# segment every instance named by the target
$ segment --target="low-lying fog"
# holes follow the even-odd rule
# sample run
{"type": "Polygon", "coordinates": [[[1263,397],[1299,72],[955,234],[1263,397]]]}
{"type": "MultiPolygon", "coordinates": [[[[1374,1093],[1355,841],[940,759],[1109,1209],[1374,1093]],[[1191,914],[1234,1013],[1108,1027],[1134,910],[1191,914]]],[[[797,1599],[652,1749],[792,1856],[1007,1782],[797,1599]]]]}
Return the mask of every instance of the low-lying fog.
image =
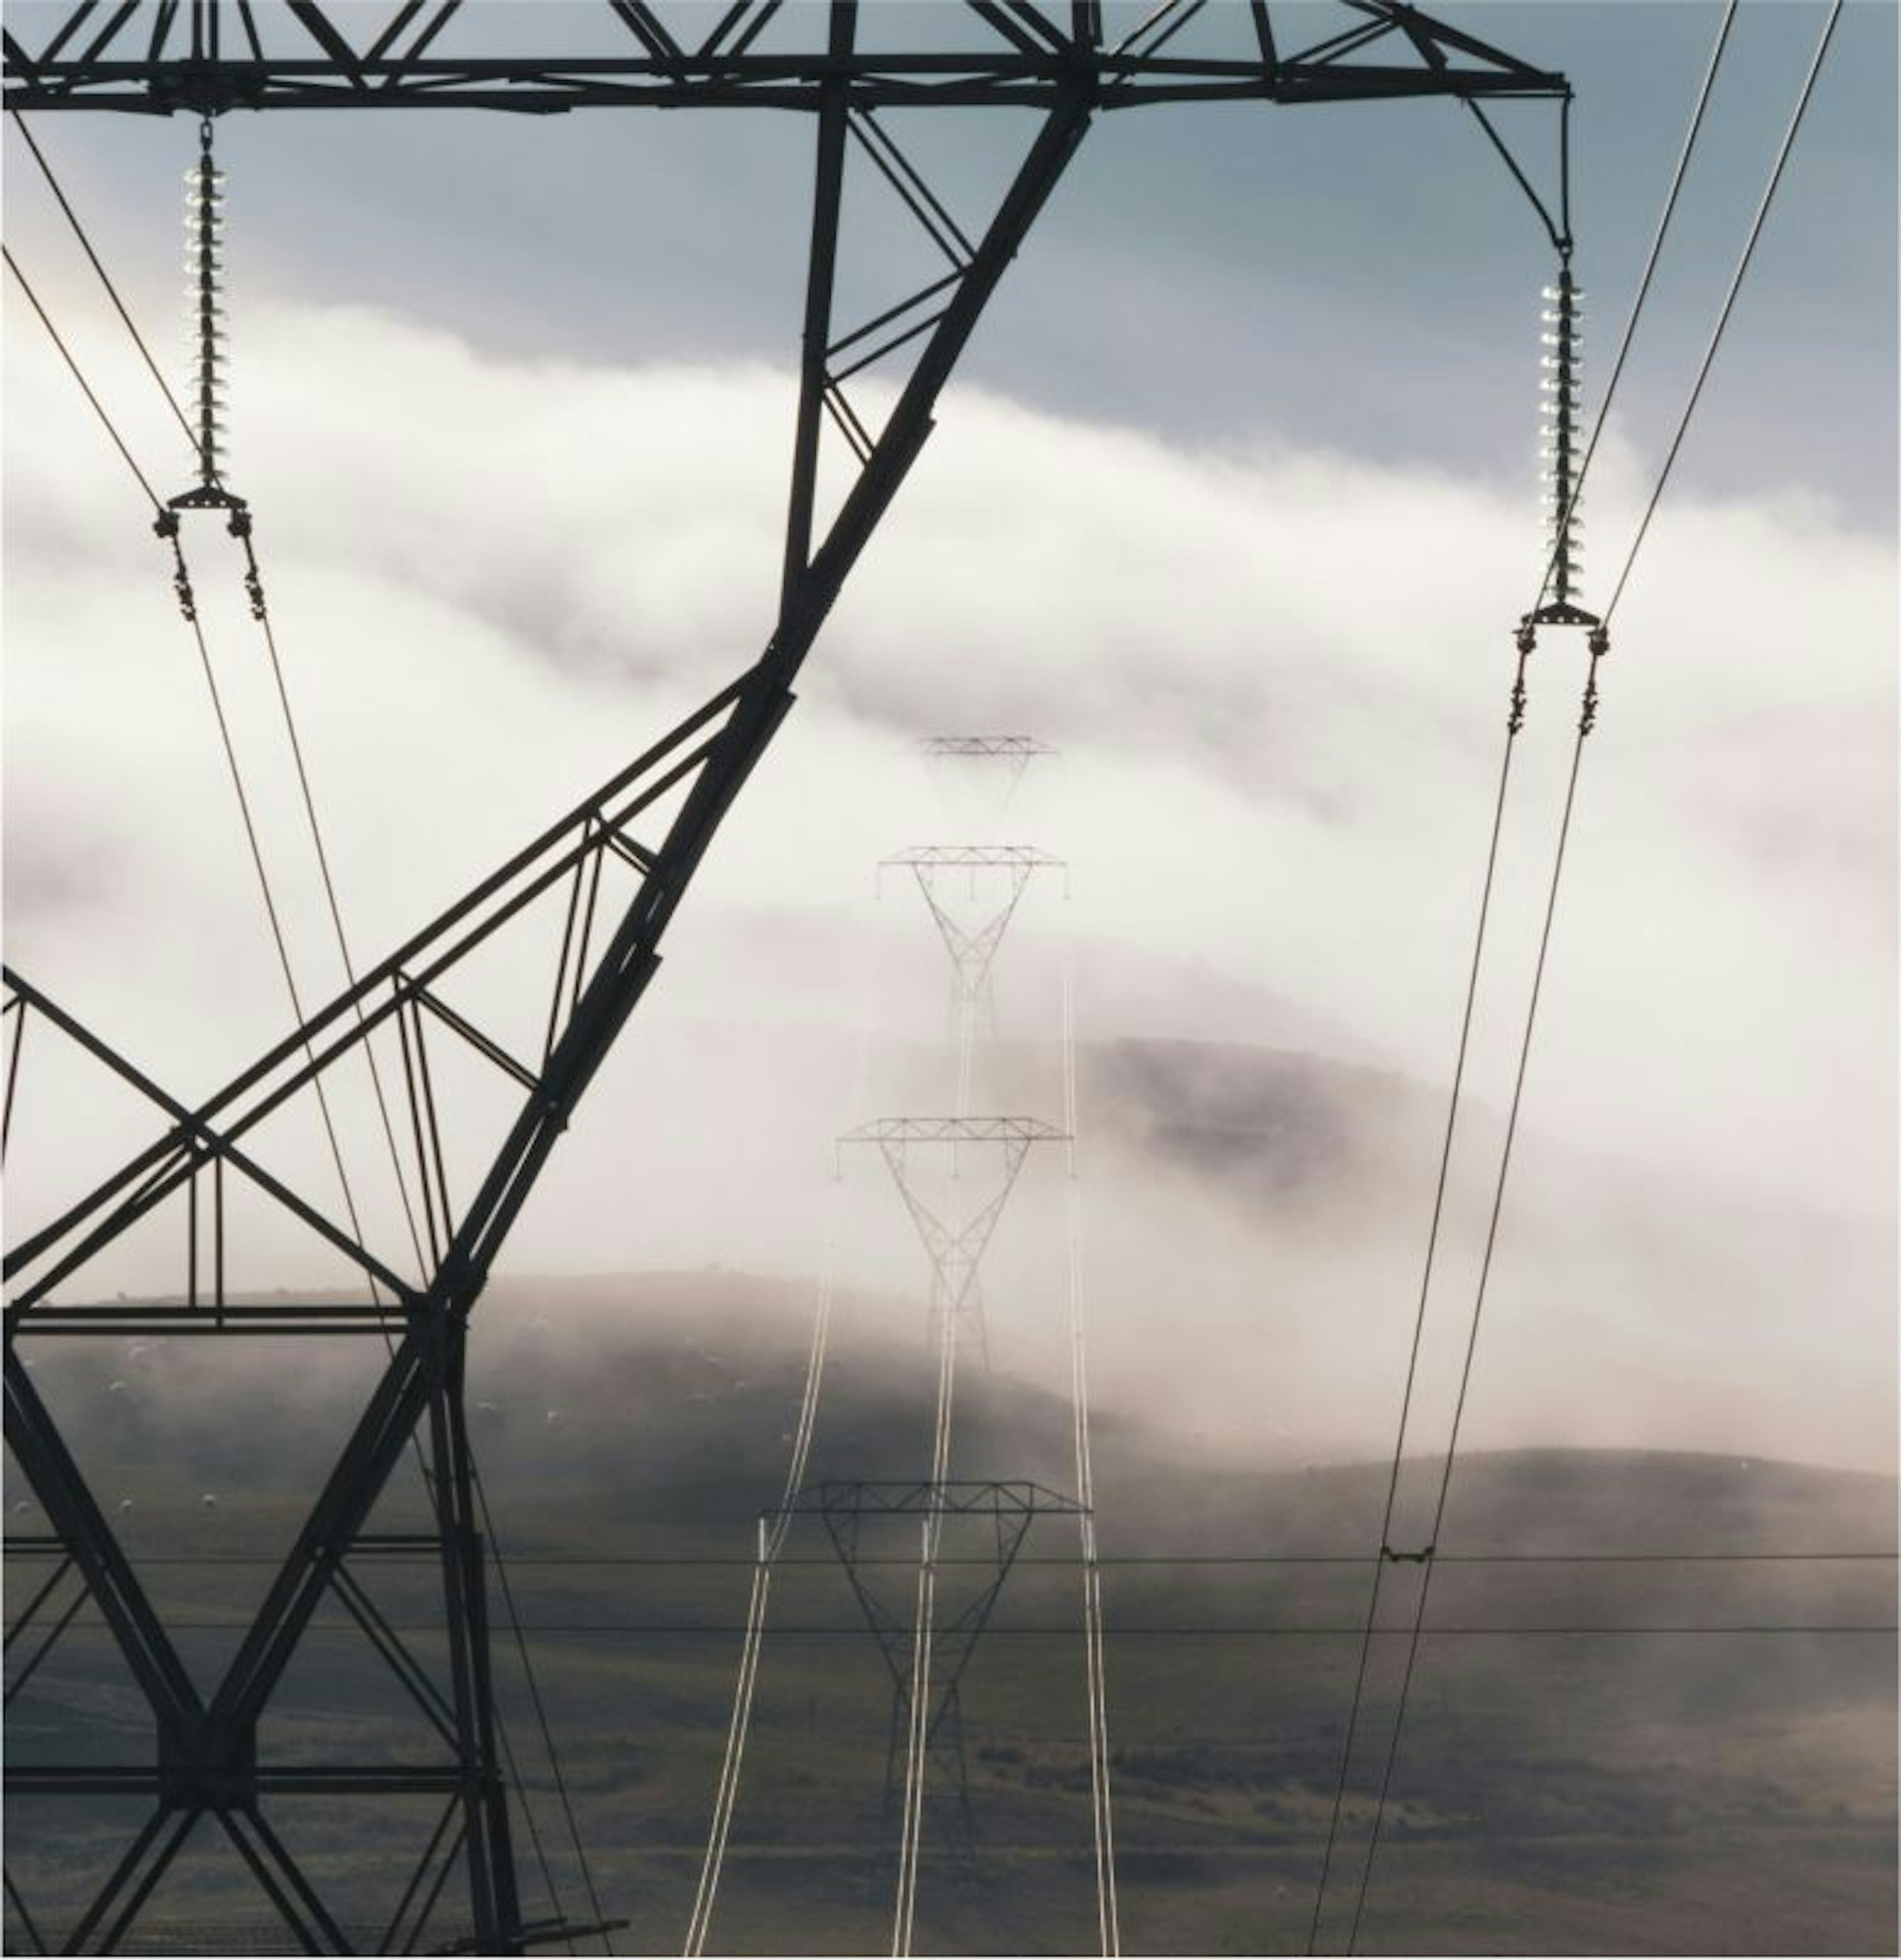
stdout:
{"type": "MultiPolygon", "coordinates": [[[[1097,1407],[1160,1424],[1198,1446],[1293,1462],[1377,1453],[1390,1447],[1419,1290],[1446,1109],[1443,1088],[1322,1050],[1337,1034],[1241,987],[1085,941],[1073,954],[1079,1027],[1077,1147],[1091,1383],[1097,1407]],[[1205,1039],[1152,1034],[1162,998],[1176,1027],[1198,989],[1207,1001],[1205,1039]],[[1226,1038],[1251,1020],[1261,1040],[1226,1038]]],[[[1540,1444],[1707,1449],[1886,1470],[1894,1449],[1893,1245],[1881,1223],[1730,1191],[1698,1171],[1583,1150],[1540,1127],[1534,1078],[1499,1231],[1462,1443],[1477,1449],[1540,1444]]],[[[927,1263],[879,1150],[832,1139],[873,1116],[951,1113],[955,1094],[948,966],[911,892],[889,889],[873,933],[814,918],[732,922],[738,947],[783,978],[783,1020],[699,1019],[690,985],[628,1035],[510,1243],[504,1275],[728,1268],[813,1284],[828,1260],[839,1286],[889,1299],[905,1332],[920,1324],[927,1263]],[[835,1004],[831,1027],[790,1004],[835,1004]]],[[[1067,1382],[1067,1147],[1049,1141],[1031,1147],[984,1259],[981,1291],[998,1368],[1052,1387],[1067,1382]]],[[[1422,1352],[1410,1449],[1442,1447],[1472,1309],[1502,1131],[1489,1098],[1462,1109],[1422,1352]]],[[[1026,915],[996,969],[994,1017],[974,1047],[970,1110],[1062,1122],[1060,943],[1026,915]]],[[[233,1182],[231,1284],[335,1290],[348,1276],[313,1240],[287,1235],[233,1182]]],[[[912,1147],[905,1163],[914,1196],[954,1226],[993,1197],[1005,1166],[1000,1146],[974,1144],[912,1147]]],[[[180,1288],[177,1204],[58,1290],[65,1299],[180,1288]]],[[[362,1080],[345,1077],[335,1099],[372,1239],[402,1260],[390,1177],[362,1080]]],[[[314,1138],[281,1122],[259,1133],[259,1153],[319,1200],[329,1183],[314,1138]]],[[[484,1129],[450,1118],[451,1188],[470,1188],[484,1129]]],[[[64,1064],[48,1039],[29,1089],[50,1099],[64,1064]]],[[[45,1182],[15,1185],[15,1227],[34,1222],[45,1182]]],[[[469,1091],[492,1122],[504,1112],[472,1059],[469,1091]]],[[[445,1108],[456,1106],[457,1061],[438,1058],[445,1108]]],[[[623,1311],[596,1294],[580,1316],[623,1311]]],[[[85,1106],[77,1069],[64,1108],[85,1106]]],[[[504,1290],[477,1318],[510,1312],[504,1290]]],[[[784,1310],[805,1312],[811,1284],[784,1310]]]]}

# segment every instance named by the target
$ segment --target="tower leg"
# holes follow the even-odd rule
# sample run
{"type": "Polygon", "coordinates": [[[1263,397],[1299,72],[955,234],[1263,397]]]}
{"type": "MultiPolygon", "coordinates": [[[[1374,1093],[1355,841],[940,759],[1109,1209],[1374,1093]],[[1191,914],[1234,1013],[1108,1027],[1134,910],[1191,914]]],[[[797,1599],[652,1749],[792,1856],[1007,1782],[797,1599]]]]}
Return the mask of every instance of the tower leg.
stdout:
{"type": "Polygon", "coordinates": [[[463,1798],[472,1907],[479,1951],[502,1955],[520,1954],[520,1914],[512,1853],[506,1788],[498,1757],[485,1580],[485,1545],[478,1527],[463,1397],[466,1330],[458,1319],[445,1334],[453,1352],[444,1378],[431,1400],[430,1424],[435,1464],[432,1481],[440,1535],[458,1752],[463,1774],[463,1798]]]}

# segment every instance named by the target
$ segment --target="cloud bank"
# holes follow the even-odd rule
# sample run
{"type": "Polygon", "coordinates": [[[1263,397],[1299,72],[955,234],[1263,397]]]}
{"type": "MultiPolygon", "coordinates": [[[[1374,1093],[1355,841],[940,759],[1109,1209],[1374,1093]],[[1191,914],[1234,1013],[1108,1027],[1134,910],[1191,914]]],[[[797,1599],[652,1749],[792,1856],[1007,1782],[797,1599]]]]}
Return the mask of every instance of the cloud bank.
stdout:
{"type": "MultiPolygon", "coordinates": [[[[1073,928],[1124,963],[1206,980],[1146,993],[1143,1032],[1200,1036],[1217,994],[1223,1039],[1303,1039],[1442,1083],[1448,1074],[1511,676],[1510,629],[1536,576],[1533,507],[1464,482],[1264,439],[1193,448],[953,390],[936,434],[812,657],[800,709],[739,807],[670,943],[668,972],[583,1122],[587,1147],[720,1163],[719,1150],[656,1146],[642,1072],[687,1021],[847,1025],[854,976],[774,960],[774,934],[859,904],[878,856],[943,831],[910,741],[941,729],[1022,729],[1064,751],[1011,817],[1073,863],[1073,928]]],[[[272,600],[359,953],[370,958],[758,652],[771,622],[793,383],[770,368],[541,366],[479,355],[443,332],[367,310],[282,310],[246,318],[233,476],[254,504],[272,600]]],[[[1528,1170],[1544,1149],[1878,1223],[1893,1215],[1896,866],[1894,552],[1797,496],[1665,506],[1620,618],[1585,775],[1527,1106],[1528,1170]]],[[[285,1017],[202,686],[138,502],[47,352],[23,331],[8,341],[8,928],[12,960],[185,1092],[207,1087],[281,1029],[285,1017]]],[[[1532,711],[1515,768],[1471,1079],[1495,1109],[1506,1099],[1584,667],[1574,637],[1549,635],[1532,664],[1532,711]]],[[[211,530],[189,540],[228,703],[310,995],[334,982],[285,750],[227,542],[211,530]]],[[[544,1193],[527,1246],[569,1268],[634,1263],[641,1235],[579,1176],[544,1193]]],[[[1597,574],[1609,574],[1644,489],[1613,428],[1590,506],[1597,574]]],[[[137,419],[120,350],[80,335],[80,358],[117,384],[141,451],[189,472],[175,433],[137,419]]]]}

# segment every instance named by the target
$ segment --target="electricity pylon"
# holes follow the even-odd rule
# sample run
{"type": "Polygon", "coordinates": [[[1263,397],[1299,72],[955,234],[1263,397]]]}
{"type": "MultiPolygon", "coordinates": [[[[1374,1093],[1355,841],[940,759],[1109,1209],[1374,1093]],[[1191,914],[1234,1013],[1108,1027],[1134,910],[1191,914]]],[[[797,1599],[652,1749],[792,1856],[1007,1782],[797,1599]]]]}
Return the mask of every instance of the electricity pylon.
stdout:
{"type": "MultiPolygon", "coordinates": [[[[914,847],[883,861],[912,871],[952,963],[955,1113],[880,1118],[860,1125],[840,1141],[878,1147],[926,1253],[930,1268],[927,1325],[937,1371],[934,1430],[928,1475],[898,1490],[899,1507],[919,1519],[917,1581],[908,1617],[879,1597],[857,1555],[865,1516],[889,1512],[892,1487],[857,1484],[825,1488],[816,1507],[893,1683],[882,1818],[898,1830],[896,1951],[908,1952],[914,1917],[924,1815],[931,1793],[952,1799],[956,1846],[968,1862],[978,1847],[964,1734],[962,1682],[1034,1518],[1054,1512],[1089,1522],[1084,1503],[1028,1481],[973,1481],[951,1476],[958,1353],[974,1346],[987,1370],[991,1362],[981,1290],[981,1265],[1032,1147],[1070,1140],[1069,1132],[1036,1118],[970,1113],[973,1055],[980,1017],[993,1029],[991,972],[1002,939],[1032,874],[1062,861],[1030,845],[955,845],[914,847]],[[981,1577],[961,1600],[946,1578],[945,1535],[978,1515],[990,1525],[974,1563],[981,1577]],[[974,898],[981,878],[987,894],[974,918],[952,908],[942,886],[960,875],[974,898]],[[917,1160],[927,1154],[943,1172],[929,1195],[917,1160]],[[974,1157],[987,1163],[995,1152],[995,1174],[980,1184],[968,1169],[974,1157]]],[[[1010,765],[1006,794],[1031,758],[1054,752],[1029,737],[938,738],[923,746],[930,756],[1010,765]]]]}
{"type": "Polygon", "coordinates": [[[1040,1516],[1081,1516],[1084,1509],[1075,1499],[1027,1480],[857,1481],[834,1479],[804,1488],[787,1504],[765,1515],[773,1522],[813,1515],[820,1519],[892,1682],[892,1697],[885,1755],[881,1820],[888,1842],[898,1822],[900,1780],[913,1719],[914,1626],[903,1602],[893,1603],[872,1575],[889,1561],[893,1541],[879,1527],[907,1526],[914,1546],[919,1533],[932,1529],[956,1534],[949,1561],[971,1573],[959,1596],[939,1602],[934,1669],[922,1724],[927,1776],[955,1806],[955,1847],[967,1857],[975,1851],[978,1833],[971,1799],[961,1692],[965,1672],[1032,1525],[1040,1516]]]}
{"type": "Polygon", "coordinates": [[[878,1118],[845,1134],[841,1144],[873,1144],[879,1147],[925,1251],[930,1265],[928,1328],[933,1350],[939,1343],[977,1347],[987,1367],[990,1357],[981,1289],[980,1265],[1031,1147],[1038,1143],[1067,1141],[1067,1132],[1040,1119],[1025,1116],[964,1116],[878,1118]],[[926,1197],[914,1160],[920,1146],[955,1167],[955,1181],[960,1193],[966,1190],[962,1172],[976,1146],[996,1146],[1000,1160],[997,1179],[962,1211],[948,1217],[926,1197]]]}
{"type": "MultiPolygon", "coordinates": [[[[153,1140],[45,1220],[20,1220],[6,1265],[6,1439],[51,1528],[17,1548],[49,1559],[103,1621],[153,1729],[149,1753],[122,1764],[7,1757],[7,1797],[86,1808],[115,1795],[148,1806],[123,1854],[106,1860],[72,1926],[43,1926],[10,1875],[5,1890],[19,1940],[75,1952],[116,1949],[132,1937],[183,1844],[201,1828],[221,1831],[297,1943],[313,1953],[422,1939],[430,1913],[459,1869],[472,1950],[514,1954],[581,1930],[524,1918],[494,1729],[483,1522],[463,1409],[467,1327],[499,1252],[582,1096],[659,967],[662,937],[729,809],[793,702],[793,683],[824,621],[930,433],[936,401],[986,305],[1098,112],[1210,103],[1569,97],[1565,81],[1394,0],[1343,0],[1317,39],[1292,38],[1280,0],[1210,10],[1168,0],[1113,43],[1096,0],[974,0],[945,15],[940,43],[920,48],[908,9],[743,0],[719,10],[623,0],[515,11],[504,27],[457,0],[342,15],[311,0],[71,1],[5,27],[4,107],[17,114],[228,115],[751,107],[809,113],[815,123],[815,183],[779,606],[763,651],[645,755],[210,1098],[190,1105],[23,978],[8,975],[8,1125],[28,1019],[60,1034],[148,1106],[153,1140]],[[229,1666],[214,1682],[196,1679],[30,1376],[25,1343],[154,1331],[191,1338],[367,1338],[389,1343],[388,1360],[229,1666]],[[270,1124],[377,1036],[402,1051],[408,1166],[424,1202],[414,1248],[386,1244],[274,1168],[270,1124]],[[399,1763],[307,1766],[274,1756],[263,1720],[321,1605],[345,1607],[412,1698],[438,1753],[399,1763]],[[364,1933],[341,1919],[281,1824],[288,1799],[377,1801],[396,1795],[440,1799],[443,1809],[387,1925],[364,1933]],[[426,1668],[383,1621],[358,1574],[386,1542],[374,1514],[397,1464],[419,1450],[431,1509],[423,1543],[440,1560],[447,1669],[426,1668]],[[965,228],[906,155],[891,126],[915,111],[1027,110],[1037,125],[985,222],[965,228]],[[225,1198],[234,1188],[323,1243],[363,1280],[365,1302],[241,1300],[224,1284],[225,1198]],[[946,269],[857,321],[834,316],[845,191],[849,178],[882,183],[920,226],[946,269]],[[452,997],[453,978],[472,948],[554,894],[546,1036],[510,1041],[452,997]],[[101,1255],[161,1214],[177,1230],[179,1271],[133,1300],[88,1305],[82,1293],[101,1255]],[[440,1070],[450,1039],[510,1100],[485,1136],[440,1070]],[[845,384],[875,364],[895,383],[884,419],[868,418],[845,384]],[[845,468],[843,495],[822,513],[820,461],[828,422],[845,468]],[[455,1150],[481,1163],[460,1195],[444,1172],[455,1150]]],[[[41,1588],[23,1617],[52,1621],[17,1690],[72,1620],[41,1588]]]]}
{"type": "MultiPolygon", "coordinates": [[[[968,845],[916,846],[882,861],[882,868],[903,868],[911,871],[952,963],[951,1024],[965,1056],[976,1033],[996,1032],[993,969],[1003,938],[1033,875],[1039,870],[1065,870],[1063,861],[1032,846],[968,845]],[[962,884],[967,903],[960,907],[951,897],[951,887],[962,884]]],[[[967,1070],[959,1076],[958,1108],[966,1107],[969,1090],[967,1070]]]]}
{"type": "Polygon", "coordinates": [[[1008,809],[1030,765],[1038,759],[1056,756],[1057,750],[1038,738],[1021,734],[941,734],[921,739],[918,746],[948,803],[953,786],[985,821],[994,819],[1008,809]]]}

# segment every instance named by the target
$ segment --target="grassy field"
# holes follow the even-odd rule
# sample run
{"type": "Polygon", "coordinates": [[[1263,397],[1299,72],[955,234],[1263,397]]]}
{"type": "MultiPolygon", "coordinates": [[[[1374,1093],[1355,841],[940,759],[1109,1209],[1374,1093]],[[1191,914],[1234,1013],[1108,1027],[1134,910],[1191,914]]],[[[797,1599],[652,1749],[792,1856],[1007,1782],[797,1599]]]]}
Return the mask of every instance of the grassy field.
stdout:
{"type": "MultiPolygon", "coordinates": [[[[1527,1554],[1893,1551],[1893,1480],[1726,1457],[1524,1450],[1461,1461],[1442,1551],[1518,1561],[1439,1565],[1356,1949],[1372,1952],[1876,1952],[1896,1948],[1896,1653],[1893,1563],[1535,1562],[1527,1554]]],[[[698,1874],[731,1698],[757,1511],[774,1500],[801,1374],[800,1325],[784,1288],[710,1274],[548,1289],[495,1319],[471,1395],[498,1530],[602,1907],[631,1920],[618,1951],[678,1951],[698,1874]],[[628,1310],[565,1332],[604,1300],[628,1310]]],[[[1132,1422],[1105,1422],[1098,1442],[1120,1899],[1126,1951],[1212,1954],[1306,1950],[1372,1573],[1365,1564],[1209,1563],[1238,1555],[1334,1554],[1376,1544],[1384,1465],[1297,1465],[1200,1456],[1132,1422]]],[[[787,1547],[714,1945],[733,1953],[888,1951],[892,1867],[884,1787],[890,1685],[822,1531],[809,1524],[787,1547]]],[[[1073,1523],[1036,1524],[963,1687],[971,1831],[947,1787],[933,1788],[918,1911],[919,1951],[1079,1953],[1097,1946],[1073,1523]]],[[[42,1351],[37,1378],[122,1523],[132,1552],[207,1680],[214,1676],[361,1385],[313,1375],[290,1392],[253,1382],[213,1421],[175,1342],[116,1393],[100,1357],[42,1351]]],[[[431,1753],[430,1734],[342,1615],[329,1611],[280,1694],[264,1742],[277,1757],[395,1762],[431,1753]]],[[[151,1742],[103,1634],[81,1619],[9,1713],[11,1757],[138,1760],[151,1742]]],[[[903,1343],[854,1341],[830,1379],[813,1476],[915,1475],[923,1411],[922,1372],[903,1343]]],[[[304,1799],[273,1811],[279,1830],[358,1924],[380,1924],[435,1813],[399,1800],[360,1809],[304,1799]]],[[[1420,1569],[1390,1567],[1319,1944],[1344,1949],[1420,1569]]],[[[20,1803],[8,1812],[9,1869],[49,1927],[68,1921],[82,1882],[137,1826],[131,1807],[20,1803]]],[[[202,1834],[151,1902],[151,1949],[264,1951],[274,1940],[230,1848],[202,1834]]],[[[1062,1407],[1022,1382],[971,1379],[959,1467],[1067,1484],[1062,1407]]],[[[500,1687],[529,1802],[517,1822],[531,1910],[546,1903],[529,1817],[564,1906],[590,1911],[512,1640],[503,1629],[500,1687]]],[[[364,1580],[425,1662],[440,1650],[429,1570],[379,1561],[364,1580]]],[[[913,1538],[866,1542],[871,1581],[902,1606],[913,1538]]],[[[420,1502],[407,1472],[380,1524],[414,1522],[420,1502]]],[[[30,1581],[24,1561],[8,1573],[11,1611],[30,1581]]]]}

